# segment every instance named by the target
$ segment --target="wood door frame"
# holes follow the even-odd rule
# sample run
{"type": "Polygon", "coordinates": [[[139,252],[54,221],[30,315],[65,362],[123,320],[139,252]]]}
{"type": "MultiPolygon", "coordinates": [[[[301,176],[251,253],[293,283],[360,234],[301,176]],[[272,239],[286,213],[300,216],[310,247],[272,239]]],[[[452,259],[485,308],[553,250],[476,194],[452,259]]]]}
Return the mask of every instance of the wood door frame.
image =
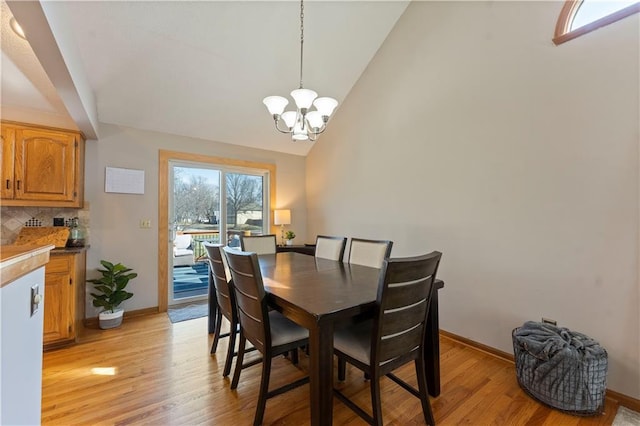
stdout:
{"type": "MultiPolygon", "coordinates": [[[[209,164],[217,166],[231,166],[266,170],[269,174],[269,193],[270,209],[274,209],[276,198],[276,168],[275,164],[264,163],[198,154],[164,150],[159,150],[158,187],[158,312],[166,312],[168,308],[168,249],[169,241],[168,230],[169,220],[168,213],[169,203],[168,182],[170,161],[183,161],[209,164]]],[[[271,233],[275,232],[275,226],[270,224],[271,233]]]]}

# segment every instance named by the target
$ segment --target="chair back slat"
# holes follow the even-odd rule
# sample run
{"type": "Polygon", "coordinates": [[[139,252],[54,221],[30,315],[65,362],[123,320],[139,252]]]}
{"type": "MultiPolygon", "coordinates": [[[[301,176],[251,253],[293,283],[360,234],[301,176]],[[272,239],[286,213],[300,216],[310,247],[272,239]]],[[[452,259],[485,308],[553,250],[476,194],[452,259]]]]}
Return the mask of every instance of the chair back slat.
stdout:
{"type": "Polygon", "coordinates": [[[233,289],[238,310],[238,319],[244,335],[259,351],[263,352],[271,346],[266,300],[263,282],[258,263],[256,253],[241,252],[224,247],[233,281],[233,289]]]}
{"type": "Polygon", "coordinates": [[[241,235],[240,237],[241,247],[242,251],[249,252],[253,252],[259,255],[266,254],[276,254],[276,238],[275,234],[269,234],[267,235],[255,235],[249,236],[241,235]]]}
{"type": "Polygon", "coordinates": [[[377,268],[381,268],[384,260],[389,258],[393,243],[392,241],[384,240],[369,240],[357,238],[352,238],[351,241],[349,255],[349,264],[355,264],[377,268]]]}
{"type": "Polygon", "coordinates": [[[235,314],[235,297],[232,291],[229,283],[230,277],[225,269],[225,257],[221,251],[222,245],[203,243],[207,252],[209,264],[211,268],[217,301],[222,313],[227,319],[231,321],[235,314]]]}
{"type": "Polygon", "coordinates": [[[378,290],[377,303],[379,308],[374,323],[374,336],[371,355],[379,367],[400,357],[404,359],[408,356],[420,356],[423,343],[428,311],[434,289],[434,282],[441,255],[438,251],[426,255],[409,258],[395,259],[388,259],[384,261],[378,290]]]}
{"type": "Polygon", "coordinates": [[[315,257],[339,261],[342,261],[346,245],[347,237],[339,237],[318,235],[316,239],[315,257]]]}

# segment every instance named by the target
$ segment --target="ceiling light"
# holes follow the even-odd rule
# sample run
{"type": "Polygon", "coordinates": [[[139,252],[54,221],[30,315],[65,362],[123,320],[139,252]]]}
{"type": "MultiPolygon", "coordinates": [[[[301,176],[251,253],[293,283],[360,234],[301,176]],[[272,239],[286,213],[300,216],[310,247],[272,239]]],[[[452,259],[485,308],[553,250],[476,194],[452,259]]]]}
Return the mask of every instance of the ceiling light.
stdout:
{"type": "Polygon", "coordinates": [[[329,118],[338,104],[337,100],[327,97],[319,97],[315,91],[303,88],[303,56],[304,34],[304,9],[303,0],[301,0],[300,11],[300,85],[298,89],[292,91],[291,95],[296,105],[296,111],[283,111],[289,102],[286,98],[279,96],[269,96],[263,99],[263,102],[273,117],[276,129],[281,132],[291,134],[293,140],[306,140],[315,141],[320,133],[324,132],[329,118]],[[284,123],[285,129],[281,128],[280,123],[284,123]],[[316,110],[309,110],[313,105],[316,110]]]}
{"type": "Polygon", "coordinates": [[[26,40],[26,37],[24,32],[22,28],[13,16],[11,19],[10,17],[10,26],[13,31],[21,38],[25,40],[26,40]]]}

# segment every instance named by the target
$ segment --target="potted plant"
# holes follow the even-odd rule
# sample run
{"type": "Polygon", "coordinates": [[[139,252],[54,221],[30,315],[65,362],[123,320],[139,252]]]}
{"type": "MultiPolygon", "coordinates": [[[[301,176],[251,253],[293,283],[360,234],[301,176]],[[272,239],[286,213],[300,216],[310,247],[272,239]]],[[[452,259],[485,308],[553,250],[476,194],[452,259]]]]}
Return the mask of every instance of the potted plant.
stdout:
{"type": "Polygon", "coordinates": [[[293,241],[292,241],[296,236],[296,234],[292,231],[290,230],[285,233],[286,245],[292,245],[293,243],[293,241]]]}
{"type": "Polygon", "coordinates": [[[120,263],[114,264],[104,260],[99,261],[105,269],[97,269],[103,277],[87,281],[94,284],[95,293],[90,293],[93,298],[93,306],[104,308],[99,314],[99,325],[102,330],[121,326],[124,310],[118,308],[122,302],[131,298],[134,294],[125,290],[130,280],[137,277],[137,273],[120,263]]]}

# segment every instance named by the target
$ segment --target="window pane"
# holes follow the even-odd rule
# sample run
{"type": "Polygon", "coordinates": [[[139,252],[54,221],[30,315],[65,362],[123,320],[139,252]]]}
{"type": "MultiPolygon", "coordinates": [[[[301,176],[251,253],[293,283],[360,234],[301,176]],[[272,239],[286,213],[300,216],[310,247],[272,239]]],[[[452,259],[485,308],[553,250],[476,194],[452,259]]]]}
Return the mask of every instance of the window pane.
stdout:
{"type": "Polygon", "coordinates": [[[226,219],[228,239],[227,244],[232,247],[240,247],[239,238],[240,234],[251,235],[262,235],[264,230],[263,215],[264,208],[263,177],[254,175],[235,173],[226,173],[226,219]]]}
{"type": "Polygon", "coordinates": [[[591,0],[584,0],[575,14],[570,30],[574,30],[627,7],[637,3],[637,1],[613,1],[591,0]]]}
{"type": "Polygon", "coordinates": [[[173,280],[171,288],[170,299],[172,303],[180,299],[206,296],[208,292],[208,265],[206,259],[206,250],[202,242],[208,241],[216,243],[220,242],[220,172],[216,170],[192,166],[177,166],[173,167],[173,214],[175,230],[175,237],[173,241],[173,280]]]}
{"type": "Polygon", "coordinates": [[[205,249],[202,243],[206,241],[219,244],[220,190],[220,171],[210,169],[190,167],[180,167],[176,166],[173,171],[174,175],[174,207],[175,229],[178,234],[186,234],[191,236],[190,250],[193,250],[193,256],[194,262],[201,261],[206,257],[205,249]]]}

